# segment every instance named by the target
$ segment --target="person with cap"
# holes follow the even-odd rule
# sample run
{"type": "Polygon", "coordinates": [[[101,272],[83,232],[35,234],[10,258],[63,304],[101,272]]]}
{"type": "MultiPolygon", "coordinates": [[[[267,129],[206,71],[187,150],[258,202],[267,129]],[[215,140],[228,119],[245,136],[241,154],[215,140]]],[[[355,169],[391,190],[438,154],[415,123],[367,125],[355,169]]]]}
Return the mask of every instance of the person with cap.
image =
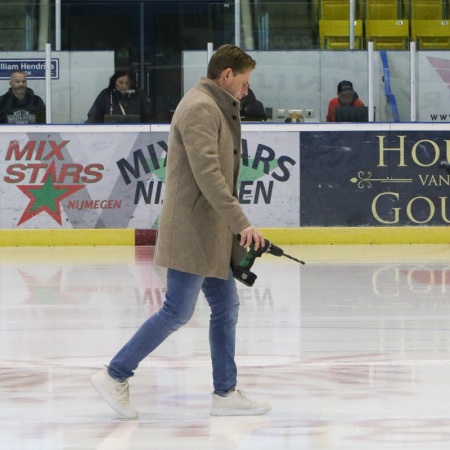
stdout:
{"type": "Polygon", "coordinates": [[[358,94],[353,90],[353,85],[350,81],[344,80],[338,84],[337,89],[337,96],[329,101],[328,110],[326,117],[326,122],[336,122],[335,113],[337,107],[365,107],[364,103],[359,99],[358,94]]]}

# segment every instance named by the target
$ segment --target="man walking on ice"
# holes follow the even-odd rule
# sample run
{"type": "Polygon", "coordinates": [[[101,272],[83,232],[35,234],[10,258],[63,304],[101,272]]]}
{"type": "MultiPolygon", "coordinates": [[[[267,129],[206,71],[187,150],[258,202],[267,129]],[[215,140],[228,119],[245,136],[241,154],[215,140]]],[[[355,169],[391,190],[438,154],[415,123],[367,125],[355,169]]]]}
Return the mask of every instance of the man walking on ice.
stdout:
{"type": "Polygon", "coordinates": [[[143,360],[171,334],[187,323],[192,317],[200,290],[204,293],[211,310],[209,332],[213,385],[212,402],[210,414],[214,416],[250,415],[264,414],[272,409],[268,403],[251,400],[242,390],[237,388],[237,369],[235,361],[235,343],[239,306],[239,298],[231,269],[239,263],[252,241],[257,249],[264,244],[263,236],[248,220],[237,199],[237,185],[241,155],[240,100],[248,93],[249,79],[257,63],[237,46],[227,44],[220,47],[212,56],[208,65],[207,77],[201,77],[196,86],[187,92],[179,104],[172,119],[169,138],[164,202],[159,222],[155,260],[156,264],[167,268],[167,288],[165,301],[160,311],[147,319],[134,335],[103,369],[91,378],[92,383],[109,405],[123,418],[136,419],[139,412],[130,404],[128,380],[143,360]]]}

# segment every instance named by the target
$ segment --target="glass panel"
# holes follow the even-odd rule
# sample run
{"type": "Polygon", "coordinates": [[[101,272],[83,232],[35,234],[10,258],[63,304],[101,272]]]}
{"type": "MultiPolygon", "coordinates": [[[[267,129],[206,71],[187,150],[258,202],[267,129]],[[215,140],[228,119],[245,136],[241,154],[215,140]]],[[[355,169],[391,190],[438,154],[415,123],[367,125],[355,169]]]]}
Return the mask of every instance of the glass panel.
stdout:
{"type": "Polygon", "coordinates": [[[316,9],[316,2],[310,1],[286,1],[278,2],[264,0],[255,4],[256,26],[258,30],[257,48],[264,50],[285,50],[312,49],[318,47],[318,15],[316,9]]]}
{"type": "MultiPolygon", "coordinates": [[[[384,75],[379,52],[401,50],[396,56],[387,55],[391,71],[392,90],[400,97],[400,120],[409,120],[409,70],[403,71],[404,66],[409,67],[409,45],[414,40],[419,51],[446,51],[450,49],[449,1],[444,0],[290,0],[191,1],[177,0],[154,1],[146,0],[61,0],[61,52],[54,51],[57,40],[55,0],[49,0],[49,4],[35,0],[0,0],[0,95],[8,91],[10,70],[17,68],[26,71],[29,87],[47,103],[45,75],[42,71],[46,42],[52,45],[51,123],[86,123],[89,111],[100,93],[109,86],[110,79],[116,70],[130,70],[131,83],[129,91],[141,91],[151,99],[151,121],[168,122],[174,109],[188,87],[197,81],[187,76],[191,68],[182,66],[184,52],[205,51],[210,41],[215,49],[224,42],[236,43],[249,52],[257,52],[258,64],[252,83],[258,90],[255,94],[271,112],[268,116],[274,120],[285,120],[289,110],[302,110],[306,120],[325,121],[327,104],[325,98],[335,93],[338,81],[349,79],[357,83],[359,95],[367,101],[368,93],[367,56],[368,41],[372,41],[376,52],[373,87],[376,97],[378,119],[388,118],[388,114],[382,114],[386,107],[384,75]],[[349,57],[350,39],[353,34],[355,50],[362,55],[349,57]],[[235,26],[237,7],[240,20],[235,26]],[[278,114],[278,109],[285,110],[285,116],[278,114]],[[354,23],[349,20],[353,10],[354,23]],[[350,60],[348,67],[341,61],[350,60]],[[313,95],[321,100],[313,102],[313,95]]],[[[444,57],[429,58],[440,77],[444,57]]],[[[207,74],[205,58],[196,76],[207,74]]],[[[426,76],[426,85],[442,81],[426,76]]],[[[122,112],[117,102],[113,112],[122,112]]],[[[423,81],[419,79],[416,86],[420,90],[423,81]]]]}

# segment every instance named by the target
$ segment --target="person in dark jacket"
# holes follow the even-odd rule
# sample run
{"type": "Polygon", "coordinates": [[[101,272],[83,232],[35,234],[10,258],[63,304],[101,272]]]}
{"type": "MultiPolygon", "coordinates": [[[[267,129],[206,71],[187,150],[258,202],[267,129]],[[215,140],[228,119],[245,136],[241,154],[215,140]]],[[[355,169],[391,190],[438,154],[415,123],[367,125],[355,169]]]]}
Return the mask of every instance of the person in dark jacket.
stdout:
{"type": "Polygon", "coordinates": [[[131,72],[127,70],[118,70],[111,76],[108,87],[100,92],[88,113],[88,119],[85,123],[104,123],[106,115],[139,115],[140,119],[137,123],[147,123],[151,121],[152,117],[152,106],[151,101],[147,94],[135,86],[134,78],[131,72]]]}
{"type": "Polygon", "coordinates": [[[267,120],[267,116],[262,102],[256,99],[254,92],[248,87],[248,94],[241,100],[240,105],[240,112],[241,120],[258,121],[263,121],[267,120]]]}
{"type": "Polygon", "coordinates": [[[11,87],[4,95],[0,97],[0,124],[25,124],[46,123],[46,107],[42,98],[36,95],[33,90],[27,87],[27,77],[25,72],[19,70],[11,72],[9,83],[11,87]]]}

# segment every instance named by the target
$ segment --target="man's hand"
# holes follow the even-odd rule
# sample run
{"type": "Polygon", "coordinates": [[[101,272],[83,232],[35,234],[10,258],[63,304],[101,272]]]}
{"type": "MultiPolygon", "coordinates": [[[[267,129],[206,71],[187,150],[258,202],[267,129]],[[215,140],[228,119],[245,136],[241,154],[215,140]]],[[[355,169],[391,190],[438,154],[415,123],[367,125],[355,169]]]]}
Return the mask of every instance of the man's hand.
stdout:
{"type": "Polygon", "coordinates": [[[264,246],[265,242],[263,236],[254,226],[250,225],[244,229],[240,232],[240,245],[247,248],[251,245],[252,241],[254,244],[254,249],[257,250],[260,246],[264,246]]]}

